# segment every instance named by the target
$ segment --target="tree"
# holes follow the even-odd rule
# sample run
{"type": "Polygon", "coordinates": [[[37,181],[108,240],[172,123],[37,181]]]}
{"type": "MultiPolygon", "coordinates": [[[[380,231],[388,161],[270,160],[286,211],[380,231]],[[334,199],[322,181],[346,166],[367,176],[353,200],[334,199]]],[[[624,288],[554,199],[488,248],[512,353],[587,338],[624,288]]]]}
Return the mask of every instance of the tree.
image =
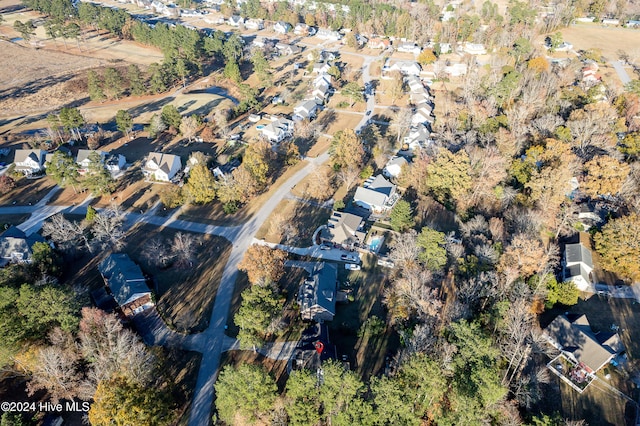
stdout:
{"type": "Polygon", "coordinates": [[[419,260],[424,263],[427,268],[434,271],[440,269],[445,265],[447,260],[446,249],[444,248],[445,242],[445,234],[428,227],[423,227],[420,233],[417,237],[417,245],[422,248],[418,256],[419,260]]]}
{"type": "Polygon", "coordinates": [[[190,143],[195,135],[197,130],[200,125],[200,123],[195,115],[184,117],[180,125],[180,131],[184,137],[186,137],[190,143]]]}
{"type": "Polygon", "coordinates": [[[327,74],[334,78],[337,82],[338,81],[341,79],[341,72],[339,68],[337,66],[333,65],[327,70],[327,74]]]}
{"type": "Polygon", "coordinates": [[[92,232],[97,241],[98,241],[105,246],[117,251],[124,246],[124,241],[123,239],[125,234],[123,228],[124,216],[117,205],[112,204],[109,208],[101,211],[96,214],[93,221],[92,232]]]}
{"type": "Polygon", "coordinates": [[[274,154],[272,149],[270,143],[264,140],[259,140],[249,145],[245,151],[241,167],[245,169],[252,177],[258,185],[258,190],[262,189],[269,182],[268,177],[271,171],[272,164],[274,159],[274,154]]]}
{"type": "Polygon", "coordinates": [[[87,76],[87,81],[89,96],[92,101],[101,101],[106,97],[102,88],[102,80],[94,70],[89,70],[87,76]]]}
{"type": "Polygon", "coordinates": [[[100,426],[144,424],[151,426],[160,426],[172,424],[175,416],[174,409],[175,404],[171,397],[169,392],[150,388],[146,388],[124,377],[116,377],[99,383],[94,397],[94,401],[89,411],[89,420],[92,425],[100,426]]]}
{"type": "Polygon", "coordinates": [[[124,327],[117,317],[95,308],[84,307],[81,312],[82,318],[79,325],[80,350],[90,369],[89,378],[94,388],[101,381],[109,380],[118,376],[126,376],[129,380],[142,385],[147,384],[152,377],[152,367],[157,359],[134,332],[124,327]]]}
{"type": "Polygon", "coordinates": [[[379,378],[381,379],[373,378],[371,385],[373,396],[373,402],[376,408],[376,416],[379,418],[376,424],[389,425],[396,425],[400,424],[409,426],[411,425],[418,426],[420,423],[420,419],[414,411],[412,406],[406,403],[406,397],[405,390],[402,388],[399,380],[386,377],[379,378]]]}
{"type": "Polygon", "coordinates": [[[467,193],[471,187],[471,173],[469,155],[463,150],[459,151],[455,154],[445,148],[439,148],[437,158],[427,165],[427,178],[425,183],[429,190],[439,201],[443,202],[450,199],[459,200],[467,193]]]}
{"type": "Polygon", "coordinates": [[[578,303],[578,299],[580,294],[579,290],[573,282],[567,281],[558,283],[554,277],[550,277],[547,281],[547,304],[551,307],[557,303],[566,306],[572,306],[578,303]]]}
{"type": "Polygon", "coordinates": [[[582,189],[589,195],[595,198],[602,195],[616,196],[619,193],[630,172],[630,166],[626,163],[621,162],[607,155],[603,155],[596,157],[584,164],[584,168],[586,175],[582,189]]]}
{"type": "Polygon", "coordinates": [[[548,61],[543,57],[535,57],[530,59],[527,63],[527,67],[532,70],[539,74],[540,73],[549,71],[550,65],[548,61]]]}
{"type": "Polygon", "coordinates": [[[263,51],[260,49],[255,49],[251,57],[251,61],[253,65],[254,70],[262,86],[267,87],[271,85],[272,79],[272,72],[268,61],[265,57],[263,51]]]}
{"type": "Polygon", "coordinates": [[[195,245],[198,241],[198,238],[192,234],[178,232],[174,237],[172,247],[173,252],[176,258],[176,262],[179,266],[188,267],[192,267],[195,259],[195,245]]]}
{"type": "Polygon", "coordinates": [[[80,48],[79,41],[81,34],[81,29],[78,24],[74,22],[70,22],[70,23],[62,28],[62,34],[63,39],[75,39],[79,50],[80,48]]]}
{"type": "Polygon", "coordinates": [[[595,234],[594,238],[597,251],[600,254],[603,268],[619,275],[637,282],[640,278],[640,246],[640,231],[637,225],[640,216],[633,212],[632,214],[611,220],[602,228],[602,232],[595,234]]]}
{"type": "Polygon", "coordinates": [[[50,161],[46,165],[46,173],[56,184],[62,188],[66,188],[67,186],[71,186],[77,194],[76,188],[79,184],[79,167],[75,160],[67,153],[57,150],[53,155],[50,161]]]}
{"type": "Polygon", "coordinates": [[[264,284],[270,282],[277,283],[284,274],[284,263],[287,257],[287,253],[278,249],[272,249],[266,246],[258,245],[253,245],[246,251],[242,260],[238,266],[239,269],[247,273],[250,283],[254,284],[264,284]]]}
{"type": "Polygon", "coordinates": [[[391,79],[388,82],[387,90],[392,104],[393,104],[403,95],[404,91],[404,85],[403,78],[402,74],[398,71],[393,71],[390,75],[391,79]]]}
{"type": "Polygon", "coordinates": [[[336,175],[338,181],[342,183],[346,188],[347,192],[352,188],[359,178],[359,172],[357,168],[353,167],[342,167],[336,175]]]}
{"type": "Polygon", "coordinates": [[[162,109],[161,114],[161,118],[163,122],[167,127],[171,127],[179,131],[181,125],[182,117],[176,107],[172,105],[165,105],[162,109]]]}
{"type": "Polygon", "coordinates": [[[400,142],[401,138],[404,134],[411,126],[413,114],[410,108],[401,108],[393,115],[392,125],[396,131],[396,146],[400,147],[400,142]]]}
{"type": "Polygon", "coordinates": [[[236,368],[229,365],[222,370],[215,385],[216,397],[215,403],[220,419],[229,424],[235,424],[238,416],[246,422],[253,423],[270,412],[276,401],[277,386],[273,378],[261,367],[248,364],[242,364],[236,368]]]}
{"type": "Polygon", "coordinates": [[[322,406],[322,412],[327,424],[341,424],[345,425],[350,423],[340,420],[343,414],[349,409],[352,404],[361,399],[364,391],[364,385],[357,376],[355,372],[345,369],[341,363],[331,361],[327,361],[322,364],[319,380],[318,398],[322,406]]]}
{"type": "Polygon", "coordinates": [[[282,308],[282,304],[271,286],[264,286],[254,285],[242,292],[242,302],[238,311],[234,317],[234,322],[243,332],[238,334],[241,349],[249,349],[253,347],[260,346],[263,340],[263,336],[267,334],[270,325],[282,308]]]}
{"type": "Polygon", "coordinates": [[[415,222],[411,205],[408,201],[404,200],[399,200],[395,205],[391,211],[390,216],[390,222],[392,229],[399,232],[403,232],[412,227],[415,222]]]}
{"type": "Polygon", "coordinates": [[[342,89],[341,94],[346,97],[350,98],[352,103],[351,106],[355,103],[360,102],[364,102],[363,88],[355,82],[350,82],[345,85],[342,89]]]}
{"type": "Polygon", "coordinates": [[[4,195],[8,193],[15,188],[15,180],[6,174],[0,176],[0,195],[4,195]]]}
{"type": "Polygon", "coordinates": [[[292,371],[287,380],[285,397],[287,402],[285,409],[288,415],[291,424],[302,426],[319,424],[320,418],[320,403],[316,389],[318,384],[317,376],[306,369],[292,371]]]}
{"type": "Polygon", "coordinates": [[[548,43],[549,49],[552,53],[554,51],[562,45],[563,41],[563,37],[561,33],[560,32],[556,32],[548,37],[548,43]]]}
{"type": "Polygon", "coordinates": [[[192,167],[189,173],[189,177],[187,183],[184,188],[188,197],[194,202],[200,204],[208,203],[214,200],[216,193],[215,189],[216,183],[214,176],[208,168],[206,164],[199,163],[192,167]]]}
{"type": "Polygon", "coordinates": [[[418,55],[417,60],[421,65],[428,65],[434,63],[437,59],[437,58],[433,51],[429,49],[425,49],[418,55]]]}
{"type": "Polygon", "coordinates": [[[61,272],[60,269],[61,259],[48,243],[44,242],[35,242],[32,247],[32,265],[44,276],[57,276],[61,272]]]}
{"type": "Polygon", "coordinates": [[[60,122],[65,129],[71,132],[73,139],[78,141],[82,140],[82,138],[79,129],[81,127],[85,124],[84,118],[78,108],[63,107],[60,111],[59,116],[60,122]]]}
{"type": "Polygon", "coordinates": [[[101,156],[98,152],[95,151],[90,153],[88,157],[89,163],[83,182],[83,183],[93,194],[102,195],[113,193],[116,187],[116,183],[110,172],[105,168],[103,160],[101,156]]]}
{"type": "Polygon", "coordinates": [[[164,188],[158,193],[160,200],[165,207],[170,209],[175,208],[184,204],[185,198],[181,187],[172,185],[169,185],[164,188]]]}
{"type": "Polygon", "coordinates": [[[358,137],[352,129],[344,129],[335,133],[331,143],[330,154],[335,168],[339,169],[343,167],[348,167],[350,166],[359,169],[362,165],[364,161],[365,155],[364,149],[361,142],[358,137]]]}
{"type": "Polygon", "coordinates": [[[14,23],[14,29],[21,34],[21,36],[26,42],[30,41],[32,36],[35,35],[35,26],[31,20],[24,22],[17,20],[14,23]]]}
{"type": "Polygon", "coordinates": [[[63,215],[59,213],[52,216],[42,224],[42,235],[51,238],[61,250],[72,252],[84,245],[91,253],[92,249],[89,240],[88,232],[86,224],[82,222],[73,222],[65,219],[63,215]]]}
{"type": "Polygon", "coordinates": [[[118,110],[115,118],[117,127],[122,133],[123,131],[128,138],[129,132],[133,129],[133,120],[129,112],[125,110],[118,110]]]}
{"type": "Polygon", "coordinates": [[[156,114],[152,115],[148,128],[150,138],[155,138],[160,134],[167,129],[167,126],[160,115],[156,114]]]}
{"type": "Polygon", "coordinates": [[[514,236],[510,244],[506,249],[500,260],[498,269],[504,272],[510,269],[514,270],[521,278],[527,278],[539,271],[544,266],[543,262],[545,257],[544,250],[539,240],[528,235],[521,233],[514,236]]]}
{"type": "Polygon", "coordinates": [[[31,285],[25,284],[20,287],[18,296],[15,302],[19,314],[24,320],[23,326],[27,334],[36,338],[45,336],[47,332],[55,326],[58,326],[66,331],[74,331],[78,325],[78,319],[76,315],[78,311],[77,303],[72,292],[48,285],[43,287],[35,287],[31,285]]]}
{"type": "Polygon", "coordinates": [[[129,88],[131,95],[137,96],[144,95],[147,91],[145,85],[145,81],[139,68],[136,64],[130,64],[127,70],[127,78],[129,82],[129,88]]]}
{"type": "Polygon", "coordinates": [[[242,77],[238,63],[234,60],[228,60],[224,68],[223,75],[237,84],[242,81],[242,77]]]}

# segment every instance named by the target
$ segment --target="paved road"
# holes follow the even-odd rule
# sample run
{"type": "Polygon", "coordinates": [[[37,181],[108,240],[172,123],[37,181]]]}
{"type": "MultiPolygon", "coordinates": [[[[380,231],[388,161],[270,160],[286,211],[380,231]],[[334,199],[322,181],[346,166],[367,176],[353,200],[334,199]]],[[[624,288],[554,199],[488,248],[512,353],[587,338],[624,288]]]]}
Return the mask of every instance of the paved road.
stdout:
{"type": "Polygon", "coordinates": [[[614,61],[610,63],[612,64],[612,65],[616,71],[623,85],[625,85],[631,81],[631,79],[624,68],[622,63],[619,61],[614,61]]]}

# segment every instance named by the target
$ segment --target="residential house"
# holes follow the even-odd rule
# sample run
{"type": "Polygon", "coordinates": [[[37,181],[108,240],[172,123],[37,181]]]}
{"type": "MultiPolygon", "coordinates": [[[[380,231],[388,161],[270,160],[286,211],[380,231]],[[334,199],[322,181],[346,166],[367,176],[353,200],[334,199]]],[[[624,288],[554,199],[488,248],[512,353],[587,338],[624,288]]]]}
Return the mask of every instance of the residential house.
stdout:
{"type": "Polygon", "coordinates": [[[602,19],[602,24],[608,26],[619,26],[620,24],[620,20],[618,19],[617,19],[606,18],[602,19]]]}
{"type": "Polygon", "coordinates": [[[149,153],[149,155],[142,172],[147,176],[157,181],[166,182],[171,181],[182,167],[180,157],[175,155],[156,152],[149,153]]]}
{"type": "Polygon", "coordinates": [[[90,157],[92,156],[91,154],[95,153],[99,155],[100,162],[104,162],[104,160],[107,154],[106,152],[99,150],[95,150],[79,149],[76,158],[76,162],[79,167],[78,171],[82,174],[87,172],[89,167],[91,163],[90,157]]]}
{"type": "Polygon", "coordinates": [[[267,50],[275,48],[276,42],[275,40],[268,39],[264,37],[260,36],[257,36],[252,42],[252,46],[262,49],[267,50]]]}
{"type": "Polygon", "coordinates": [[[104,160],[104,165],[107,170],[113,174],[117,174],[125,169],[126,159],[123,155],[119,154],[107,154],[104,160]]]}
{"type": "Polygon", "coordinates": [[[374,213],[382,213],[390,210],[399,198],[399,194],[396,193],[396,186],[387,180],[381,175],[377,175],[368,179],[363,186],[357,188],[353,200],[354,204],[367,209],[374,213]]]}
{"type": "Polygon", "coordinates": [[[246,29],[255,30],[260,30],[264,29],[264,21],[261,19],[248,19],[244,24],[246,29]]]}
{"type": "Polygon", "coordinates": [[[391,42],[389,39],[377,38],[372,38],[367,42],[367,47],[373,49],[385,49],[391,46],[391,42]]]}
{"type": "Polygon", "coordinates": [[[443,72],[449,76],[452,77],[457,77],[461,76],[466,75],[468,68],[466,64],[462,63],[455,63],[457,64],[452,64],[444,67],[443,72]]]}
{"type": "Polygon", "coordinates": [[[46,151],[42,150],[30,149],[26,150],[18,149],[15,152],[14,163],[16,172],[21,172],[26,175],[30,175],[39,173],[43,171],[46,153],[46,151]]]}
{"type": "Polygon", "coordinates": [[[313,64],[312,71],[315,74],[324,74],[328,72],[332,65],[330,63],[326,62],[317,62],[313,64]]]}
{"type": "Polygon", "coordinates": [[[601,77],[598,72],[599,68],[595,62],[592,62],[583,67],[582,72],[582,81],[585,85],[590,86],[597,84],[601,81],[601,77]]]}
{"type": "Polygon", "coordinates": [[[411,127],[407,136],[404,137],[403,142],[404,145],[403,148],[412,151],[419,149],[425,146],[429,140],[430,136],[430,131],[428,127],[424,124],[418,124],[411,127]]]}
{"type": "Polygon", "coordinates": [[[400,71],[402,74],[410,76],[420,76],[421,71],[421,67],[417,62],[413,61],[397,61],[392,64],[390,59],[387,59],[384,65],[382,70],[383,78],[387,79],[391,78],[390,73],[394,71],[400,71]]]}
{"type": "Polygon", "coordinates": [[[11,226],[0,235],[0,267],[3,267],[10,263],[31,263],[32,259],[32,247],[37,242],[45,242],[45,238],[35,232],[27,237],[25,233],[15,226],[11,226]]]}
{"type": "Polygon", "coordinates": [[[331,86],[332,82],[332,76],[326,73],[321,73],[314,78],[313,82],[313,86],[317,87],[320,86],[324,85],[331,86]]]}
{"type": "Polygon", "coordinates": [[[605,223],[608,212],[607,209],[601,207],[597,204],[587,202],[579,205],[578,218],[586,232],[591,228],[603,225],[605,223]]]}
{"type": "Polygon", "coordinates": [[[412,125],[416,126],[415,125],[427,123],[432,124],[435,120],[431,113],[431,107],[428,105],[423,105],[415,111],[412,117],[412,125]]]}
{"type": "Polygon", "coordinates": [[[321,28],[317,30],[316,37],[323,40],[338,41],[342,38],[342,36],[338,31],[334,31],[330,29],[325,28],[321,28]]]}
{"type": "Polygon", "coordinates": [[[418,76],[416,75],[409,75],[404,79],[409,89],[412,93],[419,93],[424,92],[425,88],[422,82],[418,76]]]}
{"type": "Polygon", "coordinates": [[[43,166],[46,168],[47,167],[47,163],[51,162],[55,153],[56,152],[60,151],[64,154],[68,156],[72,156],[71,152],[68,148],[64,146],[59,146],[54,152],[50,152],[46,153],[45,158],[45,162],[43,166]]]}
{"type": "Polygon", "coordinates": [[[578,289],[582,291],[589,291],[593,292],[592,275],[593,267],[593,263],[591,251],[580,242],[575,244],[567,244],[565,247],[565,254],[563,262],[563,274],[564,280],[571,281],[575,284],[578,289]]]}
{"type": "Polygon", "coordinates": [[[311,93],[312,97],[321,103],[325,102],[329,96],[331,91],[331,87],[327,84],[323,82],[320,83],[314,87],[311,93]]]}
{"type": "Polygon", "coordinates": [[[259,113],[253,113],[249,115],[248,120],[253,123],[257,123],[258,122],[262,119],[262,115],[259,113]]]}
{"type": "Polygon", "coordinates": [[[316,115],[318,105],[315,100],[306,100],[297,105],[293,110],[294,114],[292,118],[296,121],[309,120],[313,119],[316,115]]]}
{"type": "Polygon", "coordinates": [[[277,118],[261,129],[262,135],[266,138],[273,143],[278,143],[293,135],[293,131],[294,125],[293,121],[285,118],[277,118]]]}
{"type": "Polygon", "coordinates": [[[367,37],[361,34],[356,34],[355,36],[357,44],[361,47],[367,44],[369,40],[367,37]]]}
{"type": "Polygon", "coordinates": [[[337,265],[332,263],[322,262],[317,265],[308,279],[303,282],[298,293],[298,302],[302,319],[319,322],[328,321],[332,321],[336,312],[337,280],[337,265]]]}
{"type": "Polygon", "coordinates": [[[424,91],[414,93],[414,92],[410,93],[410,103],[418,107],[427,106],[432,106],[432,99],[426,90],[422,90],[424,91]]]}
{"type": "Polygon", "coordinates": [[[404,157],[400,156],[394,156],[387,162],[383,169],[383,174],[390,178],[397,178],[401,173],[404,166],[405,168],[408,164],[408,161],[404,157]]]}
{"type": "Polygon", "coordinates": [[[118,253],[116,254],[111,254],[98,265],[98,269],[104,280],[106,286],[113,297],[124,314],[128,317],[135,315],[154,305],[146,280],[139,266],[132,261],[126,253],[118,253]]]}
{"type": "Polygon", "coordinates": [[[487,50],[483,44],[480,44],[465,42],[462,48],[462,51],[469,54],[474,55],[483,55],[487,54],[487,50]]]}
{"type": "Polygon", "coordinates": [[[278,21],[274,26],[273,28],[274,32],[280,33],[281,34],[285,34],[289,32],[292,28],[290,24],[286,22],[282,21],[278,21]]]}
{"type": "Polygon", "coordinates": [[[399,52],[412,53],[416,55],[420,53],[421,49],[418,45],[413,42],[402,42],[397,45],[396,50],[399,52]]]}
{"type": "Polygon", "coordinates": [[[244,23],[244,18],[238,15],[233,15],[227,19],[227,24],[234,27],[238,27],[244,23]]]}
{"type": "Polygon", "coordinates": [[[276,43],[275,48],[279,51],[281,55],[291,55],[296,54],[301,52],[301,48],[299,46],[283,43],[276,43]]]}
{"type": "Polygon", "coordinates": [[[602,332],[594,333],[585,314],[569,314],[556,317],[543,331],[543,335],[551,345],[560,350],[561,354],[583,369],[587,374],[592,376],[617,355],[625,350],[617,332],[602,332]]]}
{"type": "Polygon", "coordinates": [[[334,211],[328,221],[327,229],[321,232],[321,241],[340,245],[344,248],[350,248],[359,247],[364,244],[366,236],[364,229],[365,221],[363,217],[350,213],[334,211]]]}
{"type": "Polygon", "coordinates": [[[239,167],[241,163],[237,158],[231,161],[219,166],[215,167],[212,171],[213,174],[216,179],[221,179],[226,180],[237,167],[239,167]]]}
{"type": "Polygon", "coordinates": [[[294,33],[295,35],[304,36],[311,35],[310,31],[313,31],[313,28],[308,25],[304,23],[298,23],[294,28],[294,33]]]}

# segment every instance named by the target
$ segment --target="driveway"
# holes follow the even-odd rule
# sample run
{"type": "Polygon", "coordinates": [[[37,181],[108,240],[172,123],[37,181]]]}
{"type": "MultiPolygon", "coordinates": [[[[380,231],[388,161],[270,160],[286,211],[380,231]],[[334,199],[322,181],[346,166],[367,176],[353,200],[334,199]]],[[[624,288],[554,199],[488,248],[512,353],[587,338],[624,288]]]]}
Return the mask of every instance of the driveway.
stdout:
{"type": "Polygon", "coordinates": [[[626,71],[623,66],[622,62],[618,61],[613,61],[611,63],[618,75],[623,85],[625,85],[631,81],[631,79],[626,71]]]}

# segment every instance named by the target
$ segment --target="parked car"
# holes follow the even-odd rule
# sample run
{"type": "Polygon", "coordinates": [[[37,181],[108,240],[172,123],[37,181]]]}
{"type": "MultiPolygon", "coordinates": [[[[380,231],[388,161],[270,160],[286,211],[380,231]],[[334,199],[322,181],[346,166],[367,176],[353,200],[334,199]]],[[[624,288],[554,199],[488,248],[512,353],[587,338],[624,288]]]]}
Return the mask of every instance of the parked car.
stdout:
{"type": "Polygon", "coordinates": [[[357,263],[359,261],[357,256],[353,255],[348,255],[344,254],[342,255],[341,256],[341,260],[351,262],[357,263]]]}
{"type": "Polygon", "coordinates": [[[321,245],[320,248],[322,250],[331,250],[331,247],[326,245],[321,245]]]}
{"type": "Polygon", "coordinates": [[[351,263],[347,264],[345,264],[345,269],[347,270],[358,271],[361,269],[360,265],[355,264],[351,263]]]}

